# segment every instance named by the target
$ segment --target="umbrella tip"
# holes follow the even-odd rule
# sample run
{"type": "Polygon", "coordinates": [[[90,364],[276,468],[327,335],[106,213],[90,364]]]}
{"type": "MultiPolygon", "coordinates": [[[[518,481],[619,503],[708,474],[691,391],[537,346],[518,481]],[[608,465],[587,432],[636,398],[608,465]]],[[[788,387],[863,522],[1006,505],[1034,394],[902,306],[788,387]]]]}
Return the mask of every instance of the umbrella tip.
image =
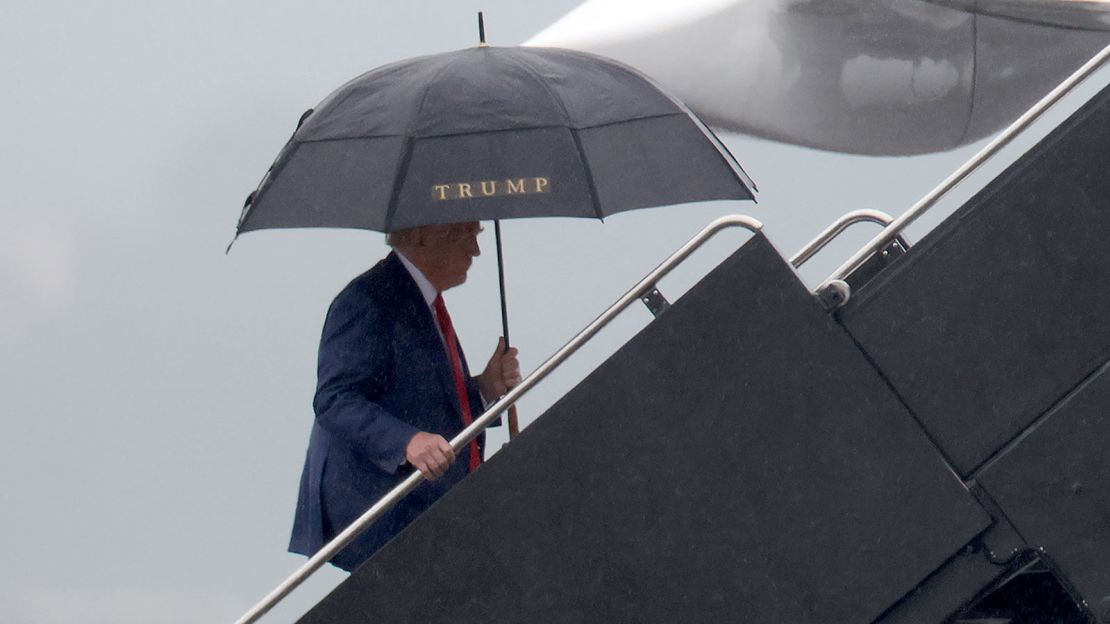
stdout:
{"type": "Polygon", "coordinates": [[[478,13],[479,43],[479,47],[488,47],[486,40],[483,12],[479,11],[478,13]]]}

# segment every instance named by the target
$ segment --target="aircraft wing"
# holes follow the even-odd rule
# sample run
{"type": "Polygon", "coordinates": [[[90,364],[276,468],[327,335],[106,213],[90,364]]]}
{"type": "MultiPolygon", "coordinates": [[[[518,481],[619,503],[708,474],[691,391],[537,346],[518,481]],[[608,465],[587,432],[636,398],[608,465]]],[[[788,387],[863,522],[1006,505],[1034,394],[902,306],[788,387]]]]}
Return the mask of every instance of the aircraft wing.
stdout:
{"type": "Polygon", "coordinates": [[[642,70],[680,97],[710,125],[729,131],[838,152],[877,155],[905,155],[949,150],[988,136],[1012,120],[1110,41],[1110,0],[687,0],[681,3],[656,0],[589,0],[528,41],[527,45],[568,47],[610,56],[642,70]]]}

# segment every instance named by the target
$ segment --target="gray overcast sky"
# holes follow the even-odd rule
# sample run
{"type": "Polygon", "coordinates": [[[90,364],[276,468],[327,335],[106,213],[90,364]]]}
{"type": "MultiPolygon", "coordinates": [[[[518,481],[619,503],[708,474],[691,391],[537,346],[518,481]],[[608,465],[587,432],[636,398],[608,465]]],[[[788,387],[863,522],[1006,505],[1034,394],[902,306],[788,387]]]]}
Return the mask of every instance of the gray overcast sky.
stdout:
{"type": "MultiPolygon", "coordinates": [[[[0,572],[0,621],[31,624],[232,621],[304,560],[284,553],[310,421],[317,340],[326,307],[339,288],[386,252],[380,235],[363,232],[269,232],[245,235],[225,257],[241,204],[289,135],[301,113],[349,78],[388,61],[474,45],[477,9],[486,10],[488,37],[493,44],[518,44],[578,4],[575,0],[530,3],[502,1],[334,2],[47,2],[0,2],[0,115],[6,122],[0,149],[0,376],[0,544],[7,563],[0,572]]],[[[764,221],[770,238],[788,257],[838,215],[859,207],[901,212],[958,166],[974,149],[914,158],[852,158],[739,137],[725,139],[762,189],[759,205],[718,203],[643,211],[599,222],[559,220],[505,223],[511,322],[525,369],[530,370],[711,219],[727,212],[745,212],[764,221]]],[[[449,294],[453,315],[472,362],[485,361],[499,333],[495,267],[489,252],[472,268],[470,284],[449,294]]],[[[650,319],[645,310],[634,309],[520,406],[525,424],[650,319]]],[[[661,288],[673,299],[742,240],[733,233],[700,254],[661,288]]],[[[343,577],[329,568],[272,615],[272,621],[290,621],[343,577]]],[[[802,273],[813,284],[874,232],[863,226],[802,273]]]]}

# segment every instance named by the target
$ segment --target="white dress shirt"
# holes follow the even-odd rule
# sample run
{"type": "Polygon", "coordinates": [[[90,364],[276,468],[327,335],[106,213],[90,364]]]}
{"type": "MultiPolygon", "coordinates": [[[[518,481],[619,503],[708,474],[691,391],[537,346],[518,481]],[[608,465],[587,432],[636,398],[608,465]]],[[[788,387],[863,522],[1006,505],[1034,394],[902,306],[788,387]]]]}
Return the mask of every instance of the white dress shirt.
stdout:
{"type": "Polygon", "coordinates": [[[402,253],[395,249],[394,251],[416,283],[435,322],[435,327],[446,350],[446,341],[438,322],[437,315],[433,304],[436,297],[440,294],[424,274],[402,253]]]}
{"type": "MultiPolygon", "coordinates": [[[[436,320],[435,325],[437,332],[446,351],[447,347],[445,338],[439,325],[436,312],[433,305],[436,298],[440,294],[435,287],[421,271],[402,253],[394,248],[394,252],[408,271],[416,283],[425,301],[433,320],[436,320]]],[[[479,387],[479,394],[483,404],[483,409],[486,409],[490,403],[479,387]]]]}

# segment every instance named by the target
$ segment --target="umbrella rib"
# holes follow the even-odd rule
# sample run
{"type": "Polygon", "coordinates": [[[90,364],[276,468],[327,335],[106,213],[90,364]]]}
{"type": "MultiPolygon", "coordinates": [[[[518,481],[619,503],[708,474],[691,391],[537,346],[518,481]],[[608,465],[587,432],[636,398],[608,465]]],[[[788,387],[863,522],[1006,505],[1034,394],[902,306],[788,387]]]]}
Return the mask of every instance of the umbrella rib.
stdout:
{"type": "Polygon", "coordinates": [[[683,112],[688,116],[703,134],[714,146],[734,174],[748,190],[753,202],[756,202],[755,193],[758,189],[754,181],[742,167],[728,148],[686,104],[668,92],[664,90],[652,79],[645,75],[645,79],[651,84],[657,87],[665,95],[683,112]]]}
{"type": "Polygon", "coordinates": [[[593,205],[596,215],[599,220],[604,220],[604,215],[601,209],[600,203],[594,179],[585,154],[578,131],[572,128],[570,131],[581,162],[593,205]]]}
{"type": "Polygon", "coordinates": [[[403,180],[408,170],[412,155],[415,131],[414,126],[428,99],[429,94],[439,76],[457,61],[459,57],[452,57],[452,59],[445,63],[429,77],[428,84],[423,94],[415,115],[410,118],[405,137],[404,151],[394,178],[389,203],[383,229],[387,232],[391,231],[396,211],[403,180]]]}
{"type": "Polygon", "coordinates": [[[423,94],[415,115],[410,118],[410,122],[406,134],[409,137],[416,135],[414,127],[417,119],[419,119],[426,104],[430,93],[434,86],[436,86],[439,76],[452,66],[460,62],[460,56],[453,56],[437,70],[429,76],[427,86],[423,94]]]}
{"type": "Polygon", "coordinates": [[[414,139],[411,137],[406,137],[402,156],[393,180],[393,186],[391,190],[390,198],[385,219],[383,225],[383,229],[386,233],[392,231],[392,224],[396,211],[403,179],[407,172],[411,158],[414,139]]]}
{"type": "MultiPolygon", "coordinates": [[[[688,117],[687,113],[680,111],[669,112],[615,120],[586,126],[579,126],[571,124],[564,124],[540,125],[521,127],[510,127],[491,130],[485,130],[432,134],[410,135],[415,139],[425,139],[446,138],[475,135],[488,135],[506,132],[518,132],[522,130],[536,130],[570,128],[576,130],[587,130],[604,128],[642,121],[658,119],[669,117],[688,117]]],[[[338,137],[330,137],[300,140],[299,144],[357,141],[376,139],[399,138],[410,138],[408,134],[376,134],[360,136],[338,137]]]]}
{"type": "Polygon", "coordinates": [[[688,115],[712,144],[716,147],[718,151],[740,181],[744,185],[748,188],[752,201],[757,202],[755,194],[759,189],[756,184],[743,168],[727,146],[714,133],[709,130],[707,125],[698,117],[692,111],[688,111],[688,115]]]}
{"type": "Polygon", "coordinates": [[[558,108],[561,112],[564,120],[564,124],[567,128],[572,126],[572,121],[565,105],[562,100],[552,91],[544,79],[531,67],[526,63],[511,55],[506,55],[504,58],[515,64],[535,80],[548,95],[551,100],[558,108]]]}
{"type": "Polygon", "coordinates": [[[757,201],[754,194],[758,189],[755,183],[735,158],[731,151],[686,104],[661,86],[655,79],[626,64],[614,59],[606,59],[599,55],[582,52],[588,56],[592,56],[608,61],[614,66],[624,71],[629,75],[642,79],[654,87],[674,104],[681,112],[686,114],[712,143],[742,184],[746,186],[753,202],[757,201]]]}
{"type": "Polygon", "coordinates": [[[523,61],[512,56],[505,56],[511,61],[536,80],[562,113],[565,121],[565,126],[571,134],[584,173],[596,216],[603,220],[604,216],[601,210],[599,199],[593,176],[586,158],[577,129],[575,129],[565,104],[559,96],[553,91],[549,87],[542,77],[537,74],[533,68],[523,61]]]}

